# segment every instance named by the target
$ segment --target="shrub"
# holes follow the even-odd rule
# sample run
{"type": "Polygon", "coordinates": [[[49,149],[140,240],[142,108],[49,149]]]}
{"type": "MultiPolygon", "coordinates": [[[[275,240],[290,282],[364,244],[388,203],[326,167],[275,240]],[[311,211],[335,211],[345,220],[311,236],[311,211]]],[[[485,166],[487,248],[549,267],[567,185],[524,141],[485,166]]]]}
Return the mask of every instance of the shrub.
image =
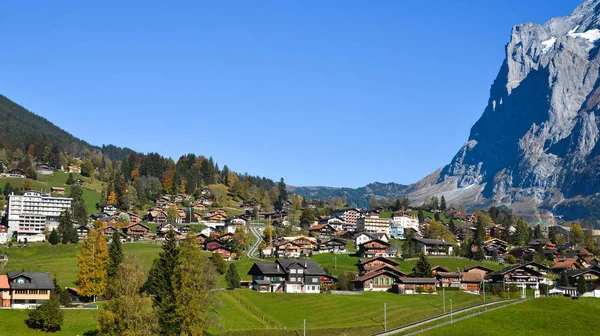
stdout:
{"type": "Polygon", "coordinates": [[[424,292],[424,288],[422,287],[417,287],[416,292],[420,294],[424,292]]]}
{"type": "Polygon", "coordinates": [[[34,310],[30,311],[28,314],[28,319],[25,321],[28,326],[33,329],[38,329],[47,332],[55,332],[60,330],[63,322],[63,314],[60,308],[60,303],[58,297],[52,297],[48,302],[39,306],[34,310]]]}

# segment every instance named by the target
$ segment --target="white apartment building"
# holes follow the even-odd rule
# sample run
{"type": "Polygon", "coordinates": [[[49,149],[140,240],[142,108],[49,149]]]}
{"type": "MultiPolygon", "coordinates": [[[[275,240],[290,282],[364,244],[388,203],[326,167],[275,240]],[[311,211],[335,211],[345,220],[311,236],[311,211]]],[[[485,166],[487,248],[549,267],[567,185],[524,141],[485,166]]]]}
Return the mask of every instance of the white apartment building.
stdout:
{"type": "Polygon", "coordinates": [[[377,216],[367,216],[365,217],[358,218],[357,223],[357,232],[380,233],[384,233],[389,235],[390,224],[391,218],[381,218],[377,216]]]}
{"type": "Polygon", "coordinates": [[[393,216],[392,220],[390,223],[390,234],[393,238],[400,239],[405,239],[405,231],[408,229],[412,229],[416,232],[419,232],[419,224],[418,219],[414,217],[404,216],[393,216]]]}
{"type": "Polygon", "coordinates": [[[27,191],[20,195],[9,195],[6,215],[8,227],[8,235],[9,239],[16,234],[18,241],[23,241],[26,237],[28,242],[42,241],[45,239],[44,232],[46,228],[50,231],[58,226],[58,218],[65,210],[70,209],[72,198],[67,198],[51,197],[50,194],[45,194],[35,191],[27,191]]]}

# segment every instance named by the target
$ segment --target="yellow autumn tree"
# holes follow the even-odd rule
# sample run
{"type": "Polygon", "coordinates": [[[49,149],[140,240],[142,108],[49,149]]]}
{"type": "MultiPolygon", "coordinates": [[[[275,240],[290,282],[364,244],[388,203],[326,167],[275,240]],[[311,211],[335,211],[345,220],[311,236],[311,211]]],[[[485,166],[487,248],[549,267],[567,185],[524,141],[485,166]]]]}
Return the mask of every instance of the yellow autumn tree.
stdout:
{"type": "Polygon", "coordinates": [[[109,262],[109,257],[107,244],[101,230],[95,229],[90,231],[87,236],[81,244],[81,250],[77,257],[80,270],[77,279],[79,286],[81,296],[93,297],[95,301],[98,296],[104,295],[107,285],[107,269],[109,262]]]}
{"type": "Polygon", "coordinates": [[[110,192],[107,199],[107,204],[111,205],[115,205],[117,202],[117,197],[115,193],[114,192],[110,192]]]}

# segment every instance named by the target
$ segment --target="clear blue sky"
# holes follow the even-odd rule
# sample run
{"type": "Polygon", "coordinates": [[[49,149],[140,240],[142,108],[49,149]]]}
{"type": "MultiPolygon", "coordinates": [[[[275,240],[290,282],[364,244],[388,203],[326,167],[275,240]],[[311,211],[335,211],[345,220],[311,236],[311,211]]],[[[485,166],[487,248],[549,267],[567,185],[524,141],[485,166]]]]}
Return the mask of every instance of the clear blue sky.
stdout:
{"type": "Polygon", "coordinates": [[[479,118],[487,102],[490,85],[499,70],[512,25],[532,21],[542,23],[551,17],[568,15],[580,1],[566,0],[517,0],[391,1],[94,1],[17,1],[1,3],[0,93],[92,144],[114,144],[145,152],[154,151],[175,159],[188,152],[209,156],[237,171],[278,179],[282,175],[288,184],[360,187],[373,181],[412,183],[448,163],[468,137],[470,127],[479,118]]]}

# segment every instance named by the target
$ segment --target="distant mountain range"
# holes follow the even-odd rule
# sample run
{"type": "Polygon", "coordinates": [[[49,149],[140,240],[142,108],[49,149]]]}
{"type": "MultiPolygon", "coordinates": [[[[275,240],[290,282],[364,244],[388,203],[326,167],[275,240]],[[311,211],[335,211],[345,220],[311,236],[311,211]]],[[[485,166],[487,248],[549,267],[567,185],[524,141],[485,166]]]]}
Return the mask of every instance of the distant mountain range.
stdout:
{"type": "Polygon", "coordinates": [[[310,199],[319,199],[326,200],[332,197],[343,197],[347,204],[354,206],[368,208],[371,198],[375,197],[379,199],[384,198],[392,200],[398,198],[406,197],[405,191],[409,186],[393,183],[383,183],[375,182],[360,188],[342,188],[317,186],[313,187],[300,187],[288,186],[289,190],[294,193],[310,199]]]}

